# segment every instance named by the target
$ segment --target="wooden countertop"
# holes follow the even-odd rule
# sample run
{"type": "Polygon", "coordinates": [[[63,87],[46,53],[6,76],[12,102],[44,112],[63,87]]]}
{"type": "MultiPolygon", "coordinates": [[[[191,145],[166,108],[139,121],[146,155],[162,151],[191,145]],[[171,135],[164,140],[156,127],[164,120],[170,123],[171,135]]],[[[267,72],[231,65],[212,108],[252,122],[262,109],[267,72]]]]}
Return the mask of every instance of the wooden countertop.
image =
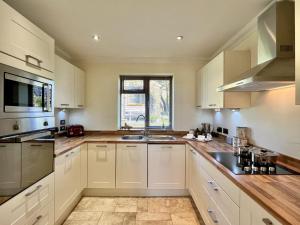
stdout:
{"type": "Polygon", "coordinates": [[[196,150],[216,167],[228,178],[239,187],[239,188],[250,196],[283,224],[300,225],[300,175],[236,175],[222,165],[209,155],[208,152],[231,152],[233,151],[232,147],[221,140],[217,140],[206,143],[188,140],[178,137],[177,140],[169,141],[134,141],[122,140],[120,135],[87,135],[87,136],[75,138],[68,138],[64,137],[56,139],[55,152],[56,156],[64,153],[65,152],[86,142],[122,143],[159,143],[182,144],[188,144],[196,150]]]}

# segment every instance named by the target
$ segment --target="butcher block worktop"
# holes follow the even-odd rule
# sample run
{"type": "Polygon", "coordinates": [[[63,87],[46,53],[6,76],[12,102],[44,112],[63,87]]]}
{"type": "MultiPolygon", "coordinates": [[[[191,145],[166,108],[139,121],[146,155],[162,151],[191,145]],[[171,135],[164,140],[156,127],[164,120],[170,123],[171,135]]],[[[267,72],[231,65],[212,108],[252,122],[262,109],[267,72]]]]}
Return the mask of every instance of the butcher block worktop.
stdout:
{"type": "Polygon", "coordinates": [[[84,143],[91,142],[114,143],[154,143],[161,144],[165,143],[172,144],[188,144],[214,165],[221,172],[242,190],[250,196],[264,208],[280,221],[284,224],[294,224],[292,225],[300,224],[300,175],[236,175],[215,160],[208,152],[232,152],[233,150],[231,146],[227,144],[221,139],[219,139],[206,143],[188,140],[179,137],[175,140],[169,141],[149,141],[145,140],[137,141],[125,141],[121,139],[121,135],[87,135],[83,137],[71,138],[61,137],[56,139],[55,150],[55,155],[57,156],[67,151],[84,143]]]}

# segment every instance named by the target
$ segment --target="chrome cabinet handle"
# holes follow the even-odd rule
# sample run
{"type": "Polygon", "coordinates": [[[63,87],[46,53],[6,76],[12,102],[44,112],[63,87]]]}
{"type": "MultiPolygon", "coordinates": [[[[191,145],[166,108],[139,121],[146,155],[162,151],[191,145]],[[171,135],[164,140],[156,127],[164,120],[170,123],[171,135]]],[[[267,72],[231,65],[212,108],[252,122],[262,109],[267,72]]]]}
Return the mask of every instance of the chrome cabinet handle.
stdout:
{"type": "Polygon", "coordinates": [[[69,106],[69,104],[59,104],[62,106],[69,106]]]}
{"type": "Polygon", "coordinates": [[[26,197],[29,197],[30,196],[37,191],[42,187],[42,185],[38,185],[34,190],[25,194],[26,197]]]}
{"type": "Polygon", "coordinates": [[[32,144],[29,146],[34,147],[41,147],[43,145],[39,144],[32,144]]]}
{"type": "Polygon", "coordinates": [[[78,107],[84,107],[84,105],[78,105],[78,107]]]}
{"type": "Polygon", "coordinates": [[[210,107],[215,106],[217,105],[215,104],[209,104],[210,107]]]}
{"type": "Polygon", "coordinates": [[[192,149],[190,149],[190,152],[195,155],[196,155],[195,151],[192,149]]]}
{"type": "Polygon", "coordinates": [[[263,218],[262,221],[267,225],[273,225],[273,222],[269,219],[267,218],[263,218]]]}
{"type": "Polygon", "coordinates": [[[134,145],[126,145],[127,148],[136,148],[138,146],[134,145]]]}
{"type": "Polygon", "coordinates": [[[206,211],[208,212],[210,217],[214,223],[218,223],[218,220],[213,210],[209,209],[206,211]]]}
{"type": "Polygon", "coordinates": [[[39,68],[41,68],[41,64],[43,61],[31,55],[25,55],[26,59],[26,63],[30,64],[39,68]],[[29,59],[34,59],[35,61],[36,59],[37,65],[34,64],[29,62],[29,59]]]}
{"type": "Polygon", "coordinates": [[[212,189],[215,191],[219,191],[219,189],[216,185],[214,181],[208,181],[208,184],[210,184],[212,189]]]}
{"type": "Polygon", "coordinates": [[[170,146],[161,146],[162,149],[172,149],[174,147],[170,146]]]}
{"type": "Polygon", "coordinates": [[[36,217],[36,219],[32,225],[34,225],[38,223],[39,221],[40,220],[41,220],[43,216],[41,215],[40,215],[36,217]]]}
{"type": "Polygon", "coordinates": [[[97,148],[107,148],[107,145],[96,145],[97,148]]]}
{"type": "Polygon", "coordinates": [[[8,146],[4,145],[0,145],[0,148],[6,148],[8,146]]]}

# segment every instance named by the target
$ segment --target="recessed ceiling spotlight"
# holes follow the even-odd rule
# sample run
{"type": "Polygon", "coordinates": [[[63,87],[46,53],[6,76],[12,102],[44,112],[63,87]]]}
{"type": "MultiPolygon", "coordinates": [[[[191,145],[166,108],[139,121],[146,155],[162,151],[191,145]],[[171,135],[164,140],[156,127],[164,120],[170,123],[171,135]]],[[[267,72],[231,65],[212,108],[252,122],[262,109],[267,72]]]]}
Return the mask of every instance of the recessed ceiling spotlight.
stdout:
{"type": "Polygon", "coordinates": [[[99,41],[100,40],[100,36],[96,34],[94,36],[93,34],[93,38],[95,41],[99,41]]]}
{"type": "Polygon", "coordinates": [[[183,36],[177,36],[176,39],[179,40],[183,40],[183,36]]]}

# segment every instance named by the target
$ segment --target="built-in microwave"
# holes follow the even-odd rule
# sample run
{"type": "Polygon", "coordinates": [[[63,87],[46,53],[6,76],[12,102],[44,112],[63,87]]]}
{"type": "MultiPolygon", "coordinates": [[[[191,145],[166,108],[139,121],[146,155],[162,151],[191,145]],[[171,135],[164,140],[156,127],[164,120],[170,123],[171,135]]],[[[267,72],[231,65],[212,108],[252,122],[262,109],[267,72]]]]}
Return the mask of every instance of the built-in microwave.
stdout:
{"type": "Polygon", "coordinates": [[[34,74],[29,73],[25,71],[14,68],[6,65],[0,64],[0,94],[1,92],[0,105],[1,110],[0,114],[0,118],[15,118],[38,117],[53,116],[54,114],[53,98],[54,92],[54,81],[44,78],[34,74]]]}

